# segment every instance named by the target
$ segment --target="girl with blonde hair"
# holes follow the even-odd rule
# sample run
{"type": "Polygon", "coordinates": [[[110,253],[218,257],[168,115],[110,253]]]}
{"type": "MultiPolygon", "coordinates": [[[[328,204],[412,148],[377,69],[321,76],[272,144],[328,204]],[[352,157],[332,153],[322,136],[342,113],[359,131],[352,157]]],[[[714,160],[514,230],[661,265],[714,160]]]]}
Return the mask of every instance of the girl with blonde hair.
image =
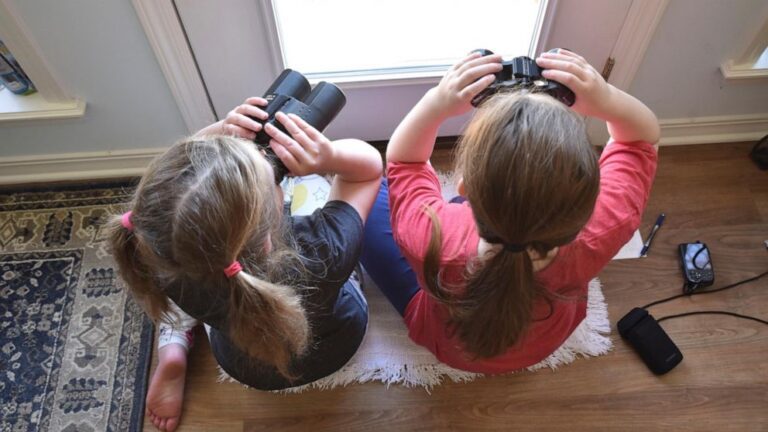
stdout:
{"type": "Polygon", "coordinates": [[[307,384],[340,369],[358,349],[367,326],[367,305],[352,274],[361,252],[364,223],[376,195],[382,171],[381,155],[368,144],[357,140],[330,141],[296,115],[276,115],[288,134],[270,125],[265,127],[273,151],[293,174],[335,173],[328,202],[309,216],[283,216],[283,196],[269,161],[251,140],[263,126],[253,118],[266,119],[264,98],[249,98],[224,119],[200,131],[196,136],[178,142],[151,164],[135,191],[130,210],[112,222],[110,244],[128,290],[160,325],[158,364],[147,394],[147,412],[154,425],[170,432],[179,425],[191,329],[199,321],[205,323],[214,356],[222,369],[235,379],[257,389],[272,390],[307,384]]]}

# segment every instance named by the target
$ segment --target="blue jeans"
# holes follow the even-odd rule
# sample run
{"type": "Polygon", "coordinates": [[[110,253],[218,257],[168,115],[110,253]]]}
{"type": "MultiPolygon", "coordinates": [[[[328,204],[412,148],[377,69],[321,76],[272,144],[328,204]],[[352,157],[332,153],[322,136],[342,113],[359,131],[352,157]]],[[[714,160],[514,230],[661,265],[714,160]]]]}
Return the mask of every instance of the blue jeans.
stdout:
{"type": "Polygon", "coordinates": [[[361,259],[362,264],[375,283],[402,317],[404,316],[407,305],[420,288],[415,274],[394,240],[391,227],[387,179],[383,178],[376,200],[365,224],[363,249],[361,259]]]}

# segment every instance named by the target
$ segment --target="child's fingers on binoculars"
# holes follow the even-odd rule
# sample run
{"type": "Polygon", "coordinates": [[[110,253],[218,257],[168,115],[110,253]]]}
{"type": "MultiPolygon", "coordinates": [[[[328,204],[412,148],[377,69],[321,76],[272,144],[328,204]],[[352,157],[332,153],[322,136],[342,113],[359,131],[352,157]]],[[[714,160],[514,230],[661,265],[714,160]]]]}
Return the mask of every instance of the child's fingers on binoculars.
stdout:
{"type": "MultiPolygon", "coordinates": [[[[315,152],[315,144],[301,132],[298,136],[290,137],[275,127],[268,124],[267,131],[273,138],[272,140],[289,153],[297,163],[305,164],[311,162],[310,157],[307,151],[315,152]],[[273,130],[275,132],[269,132],[273,130]]],[[[289,121],[281,122],[291,133],[291,129],[296,130],[297,126],[289,121]]]]}
{"type": "Polygon", "coordinates": [[[589,77],[587,70],[579,64],[570,61],[548,58],[537,58],[537,64],[542,67],[551,71],[556,71],[568,73],[581,81],[586,81],[589,77]]]}
{"type": "Polygon", "coordinates": [[[233,111],[244,115],[258,118],[262,120],[266,120],[268,118],[268,114],[259,108],[253,105],[247,104],[243,104],[239,106],[233,111]]]}
{"type": "Polygon", "coordinates": [[[465,57],[453,64],[450,70],[457,70],[463,65],[467,62],[473,59],[481,57],[481,53],[474,51],[466,55],[465,57]]]}
{"type": "Polygon", "coordinates": [[[262,106],[266,106],[269,102],[267,100],[261,97],[249,97],[243,102],[246,104],[262,106]]]}
{"type": "Polygon", "coordinates": [[[576,58],[583,62],[587,63],[585,59],[580,55],[574,52],[567,50],[568,49],[559,48],[557,52],[557,54],[559,54],[576,58]]]}
{"type": "Polygon", "coordinates": [[[262,129],[262,124],[256,121],[251,118],[244,115],[235,113],[227,118],[228,123],[237,125],[249,130],[257,132],[262,129]]]}
{"type": "Polygon", "coordinates": [[[574,75],[568,72],[563,71],[554,69],[547,69],[542,72],[543,77],[557,82],[564,85],[573,91],[573,92],[578,94],[584,87],[584,82],[574,75]]]}
{"type": "Polygon", "coordinates": [[[306,141],[308,138],[302,129],[296,124],[292,118],[281,112],[278,112],[276,115],[277,120],[283,125],[285,129],[292,137],[298,141],[306,141]]]}
{"type": "Polygon", "coordinates": [[[497,54],[494,54],[469,60],[459,67],[457,70],[459,74],[465,73],[466,71],[482,65],[488,65],[493,68],[496,73],[502,69],[501,60],[501,56],[497,54]]]}
{"type": "Polygon", "coordinates": [[[288,150],[285,146],[274,139],[272,139],[269,144],[272,149],[278,157],[284,164],[289,171],[293,173],[299,173],[298,170],[299,164],[295,157],[288,150]]]}
{"type": "Polygon", "coordinates": [[[542,59],[555,60],[569,62],[573,63],[584,69],[588,69],[591,67],[583,58],[579,57],[561,54],[547,53],[543,53],[540,57],[542,59]]]}
{"type": "Polygon", "coordinates": [[[492,83],[495,79],[495,75],[487,75],[479,79],[465,87],[461,92],[460,97],[465,98],[473,98],[492,83]]]}
{"type": "Polygon", "coordinates": [[[266,123],[264,127],[265,132],[270,136],[271,136],[273,140],[280,144],[289,146],[293,143],[293,139],[276,127],[270,123],[266,123]]]}
{"type": "MultiPolygon", "coordinates": [[[[463,89],[475,82],[479,79],[487,75],[491,75],[501,70],[501,65],[498,63],[494,63],[490,64],[482,64],[467,70],[460,75],[458,82],[459,88],[463,89]]],[[[487,87],[490,83],[486,83],[487,87]]]]}
{"type": "Polygon", "coordinates": [[[302,118],[295,114],[292,113],[287,116],[294,121],[304,132],[308,136],[312,139],[316,141],[326,138],[320,132],[302,118]]]}
{"type": "MultiPolygon", "coordinates": [[[[318,152],[318,142],[313,137],[308,134],[306,129],[304,129],[295,121],[299,116],[289,117],[279,111],[277,118],[298,145],[289,147],[289,150],[294,150],[295,147],[300,147],[315,156],[318,152]]],[[[300,155],[294,155],[302,159],[308,156],[304,154],[300,155]]],[[[304,124],[314,130],[313,128],[304,122],[304,124]]]]}

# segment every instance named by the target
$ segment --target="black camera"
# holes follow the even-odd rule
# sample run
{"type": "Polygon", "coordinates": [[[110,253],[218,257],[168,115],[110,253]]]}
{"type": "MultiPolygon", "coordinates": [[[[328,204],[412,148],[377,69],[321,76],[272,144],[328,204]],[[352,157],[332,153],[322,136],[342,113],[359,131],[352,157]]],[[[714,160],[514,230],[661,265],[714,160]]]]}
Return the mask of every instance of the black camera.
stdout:
{"type": "MultiPolygon", "coordinates": [[[[267,120],[253,119],[265,125],[268,123],[287,133],[281,123],[275,119],[275,114],[280,111],[286,114],[295,114],[319,131],[323,131],[343,108],[346,102],[346,98],[343,92],[335,85],[324,81],[319,83],[312,89],[307,79],[299,72],[286,68],[271,85],[263,97],[269,102],[263,110],[268,114],[267,120]]],[[[274,169],[276,182],[280,183],[288,170],[282,162],[274,153],[269,144],[271,138],[263,129],[258,132],[254,141],[266,154],[274,169]]]]}
{"type": "MultiPolygon", "coordinates": [[[[526,56],[521,56],[502,62],[503,69],[497,73],[495,81],[471,100],[472,106],[477,106],[490,97],[500,91],[525,89],[526,90],[546,93],[568,106],[572,106],[575,101],[575,95],[569,88],[555,81],[544,78],[541,74],[543,69],[538,66],[534,60],[526,56]]],[[[474,50],[485,56],[493,54],[491,50],[483,49],[474,50]]]]}
{"type": "Polygon", "coordinates": [[[684,280],[683,290],[685,294],[692,294],[695,290],[712,285],[714,282],[714,271],[709,250],[705,244],[698,241],[694,243],[684,243],[679,245],[679,252],[684,280]]]}

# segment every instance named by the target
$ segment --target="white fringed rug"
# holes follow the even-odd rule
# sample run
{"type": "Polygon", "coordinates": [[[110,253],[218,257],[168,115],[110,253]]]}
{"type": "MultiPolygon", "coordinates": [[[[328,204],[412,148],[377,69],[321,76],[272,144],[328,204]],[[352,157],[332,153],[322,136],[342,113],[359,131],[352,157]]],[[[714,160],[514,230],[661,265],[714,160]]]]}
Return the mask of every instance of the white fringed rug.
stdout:
{"type": "MultiPolygon", "coordinates": [[[[369,306],[369,327],[360,349],[344,367],[332,375],[306,385],[285,390],[283,392],[300,392],[310,389],[326,389],[357,383],[376,381],[389,385],[397,384],[409,387],[424,387],[427,391],[447,379],[456,382],[467,382],[483,375],[458,370],[441,363],[426,349],[409,340],[406,327],[402,319],[370,279],[366,279],[365,293],[369,306]]],[[[561,347],[540,363],[527,368],[532,371],[547,367],[553,369],[572,362],[578,357],[589,357],[605,354],[613,347],[609,337],[610,327],[606,307],[599,280],[594,278],[589,285],[587,317],[561,347]]]]}

